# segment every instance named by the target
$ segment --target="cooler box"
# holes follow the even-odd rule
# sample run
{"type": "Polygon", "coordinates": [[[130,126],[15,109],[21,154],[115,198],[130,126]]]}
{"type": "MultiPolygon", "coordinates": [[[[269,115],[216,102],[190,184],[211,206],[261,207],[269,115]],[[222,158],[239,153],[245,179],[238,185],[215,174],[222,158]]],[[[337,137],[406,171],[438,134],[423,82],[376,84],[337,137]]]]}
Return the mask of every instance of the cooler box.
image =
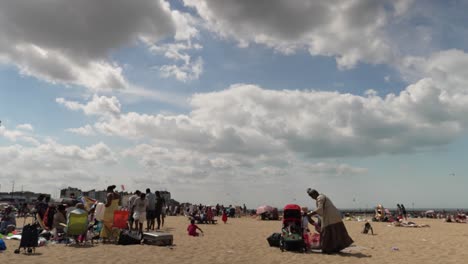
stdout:
{"type": "Polygon", "coordinates": [[[155,232],[144,232],[143,235],[143,242],[144,244],[162,246],[169,246],[173,244],[173,235],[169,233],[155,232]]]}

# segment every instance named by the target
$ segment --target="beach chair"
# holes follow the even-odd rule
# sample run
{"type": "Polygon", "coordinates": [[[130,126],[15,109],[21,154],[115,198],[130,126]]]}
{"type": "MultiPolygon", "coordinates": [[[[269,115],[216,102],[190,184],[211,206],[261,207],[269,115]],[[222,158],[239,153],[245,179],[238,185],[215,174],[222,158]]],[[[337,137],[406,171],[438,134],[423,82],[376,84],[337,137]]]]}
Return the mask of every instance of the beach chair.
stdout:
{"type": "Polygon", "coordinates": [[[69,213],[68,218],[67,225],[65,229],[65,237],[67,240],[67,246],[70,239],[74,239],[78,245],[81,242],[86,242],[87,238],[88,224],[88,213],[85,211],[74,210],[69,213]]]}

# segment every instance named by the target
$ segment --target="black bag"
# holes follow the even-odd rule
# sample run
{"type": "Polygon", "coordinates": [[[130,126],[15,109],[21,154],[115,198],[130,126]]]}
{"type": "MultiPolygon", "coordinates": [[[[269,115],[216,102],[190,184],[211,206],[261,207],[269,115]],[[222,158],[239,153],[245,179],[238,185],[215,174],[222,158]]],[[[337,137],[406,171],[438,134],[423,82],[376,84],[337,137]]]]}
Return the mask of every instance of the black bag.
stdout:
{"type": "Polygon", "coordinates": [[[130,245],[141,244],[142,236],[137,232],[136,231],[122,230],[120,233],[119,238],[117,244],[122,245],[130,245]]]}
{"type": "Polygon", "coordinates": [[[280,233],[274,233],[268,237],[267,240],[271,248],[272,247],[280,247],[280,243],[281,235],[280,233]]]}
{"type": "Polygon", "coordinates": [[[29,224],[25,226],[24,226],[22,231],[20,243],[19,248],[15,250],[15,253],[18,254],[20,253],[20,249],[22,248],[29,253],[32,253],[38,245],[39,234],[38,225],[36,224],[29,224]]]}

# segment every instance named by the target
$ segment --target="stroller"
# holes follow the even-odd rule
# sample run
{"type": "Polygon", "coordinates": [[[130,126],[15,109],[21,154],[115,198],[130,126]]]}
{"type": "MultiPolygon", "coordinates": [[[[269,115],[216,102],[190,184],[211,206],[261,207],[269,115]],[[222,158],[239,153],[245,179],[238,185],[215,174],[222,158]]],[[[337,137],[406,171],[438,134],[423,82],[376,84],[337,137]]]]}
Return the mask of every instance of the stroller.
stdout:
{"type": "Polygon", "coordinates": [[[283,225],[280,240],[280,248],[281,250],[305,252],[307,249],[306,244],[304,240],[302,224],[301,207],[295,204],[289,204],[284,207],[283,225]]]}
{"type": "Polygon", "coordinates": [[[23,227],[19,248],[14,251],[15,254],[19,254],[21,250],[22,247],[27,254],[35,253],[35,248],[38,247],[39,233],[39,224],[35,223],[36,224],[29,224],[23,227]]]}

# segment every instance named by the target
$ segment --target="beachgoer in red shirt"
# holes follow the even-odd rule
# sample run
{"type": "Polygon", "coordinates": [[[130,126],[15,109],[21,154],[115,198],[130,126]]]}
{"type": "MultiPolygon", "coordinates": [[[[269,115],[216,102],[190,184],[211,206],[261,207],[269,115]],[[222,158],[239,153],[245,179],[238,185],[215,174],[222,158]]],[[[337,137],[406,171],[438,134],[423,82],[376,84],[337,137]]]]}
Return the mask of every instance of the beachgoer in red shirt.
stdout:
{"type": "Polygon", "coordinates": [[[202,229],[201,229],[195,224],[195,220],[191,220],[191,224],[189,225],[187,229],[189,237],[190,236],[199,236],[199,233],[196,232],[197,229],[200,230],[201,233],[203,233],[202,229]]]}

